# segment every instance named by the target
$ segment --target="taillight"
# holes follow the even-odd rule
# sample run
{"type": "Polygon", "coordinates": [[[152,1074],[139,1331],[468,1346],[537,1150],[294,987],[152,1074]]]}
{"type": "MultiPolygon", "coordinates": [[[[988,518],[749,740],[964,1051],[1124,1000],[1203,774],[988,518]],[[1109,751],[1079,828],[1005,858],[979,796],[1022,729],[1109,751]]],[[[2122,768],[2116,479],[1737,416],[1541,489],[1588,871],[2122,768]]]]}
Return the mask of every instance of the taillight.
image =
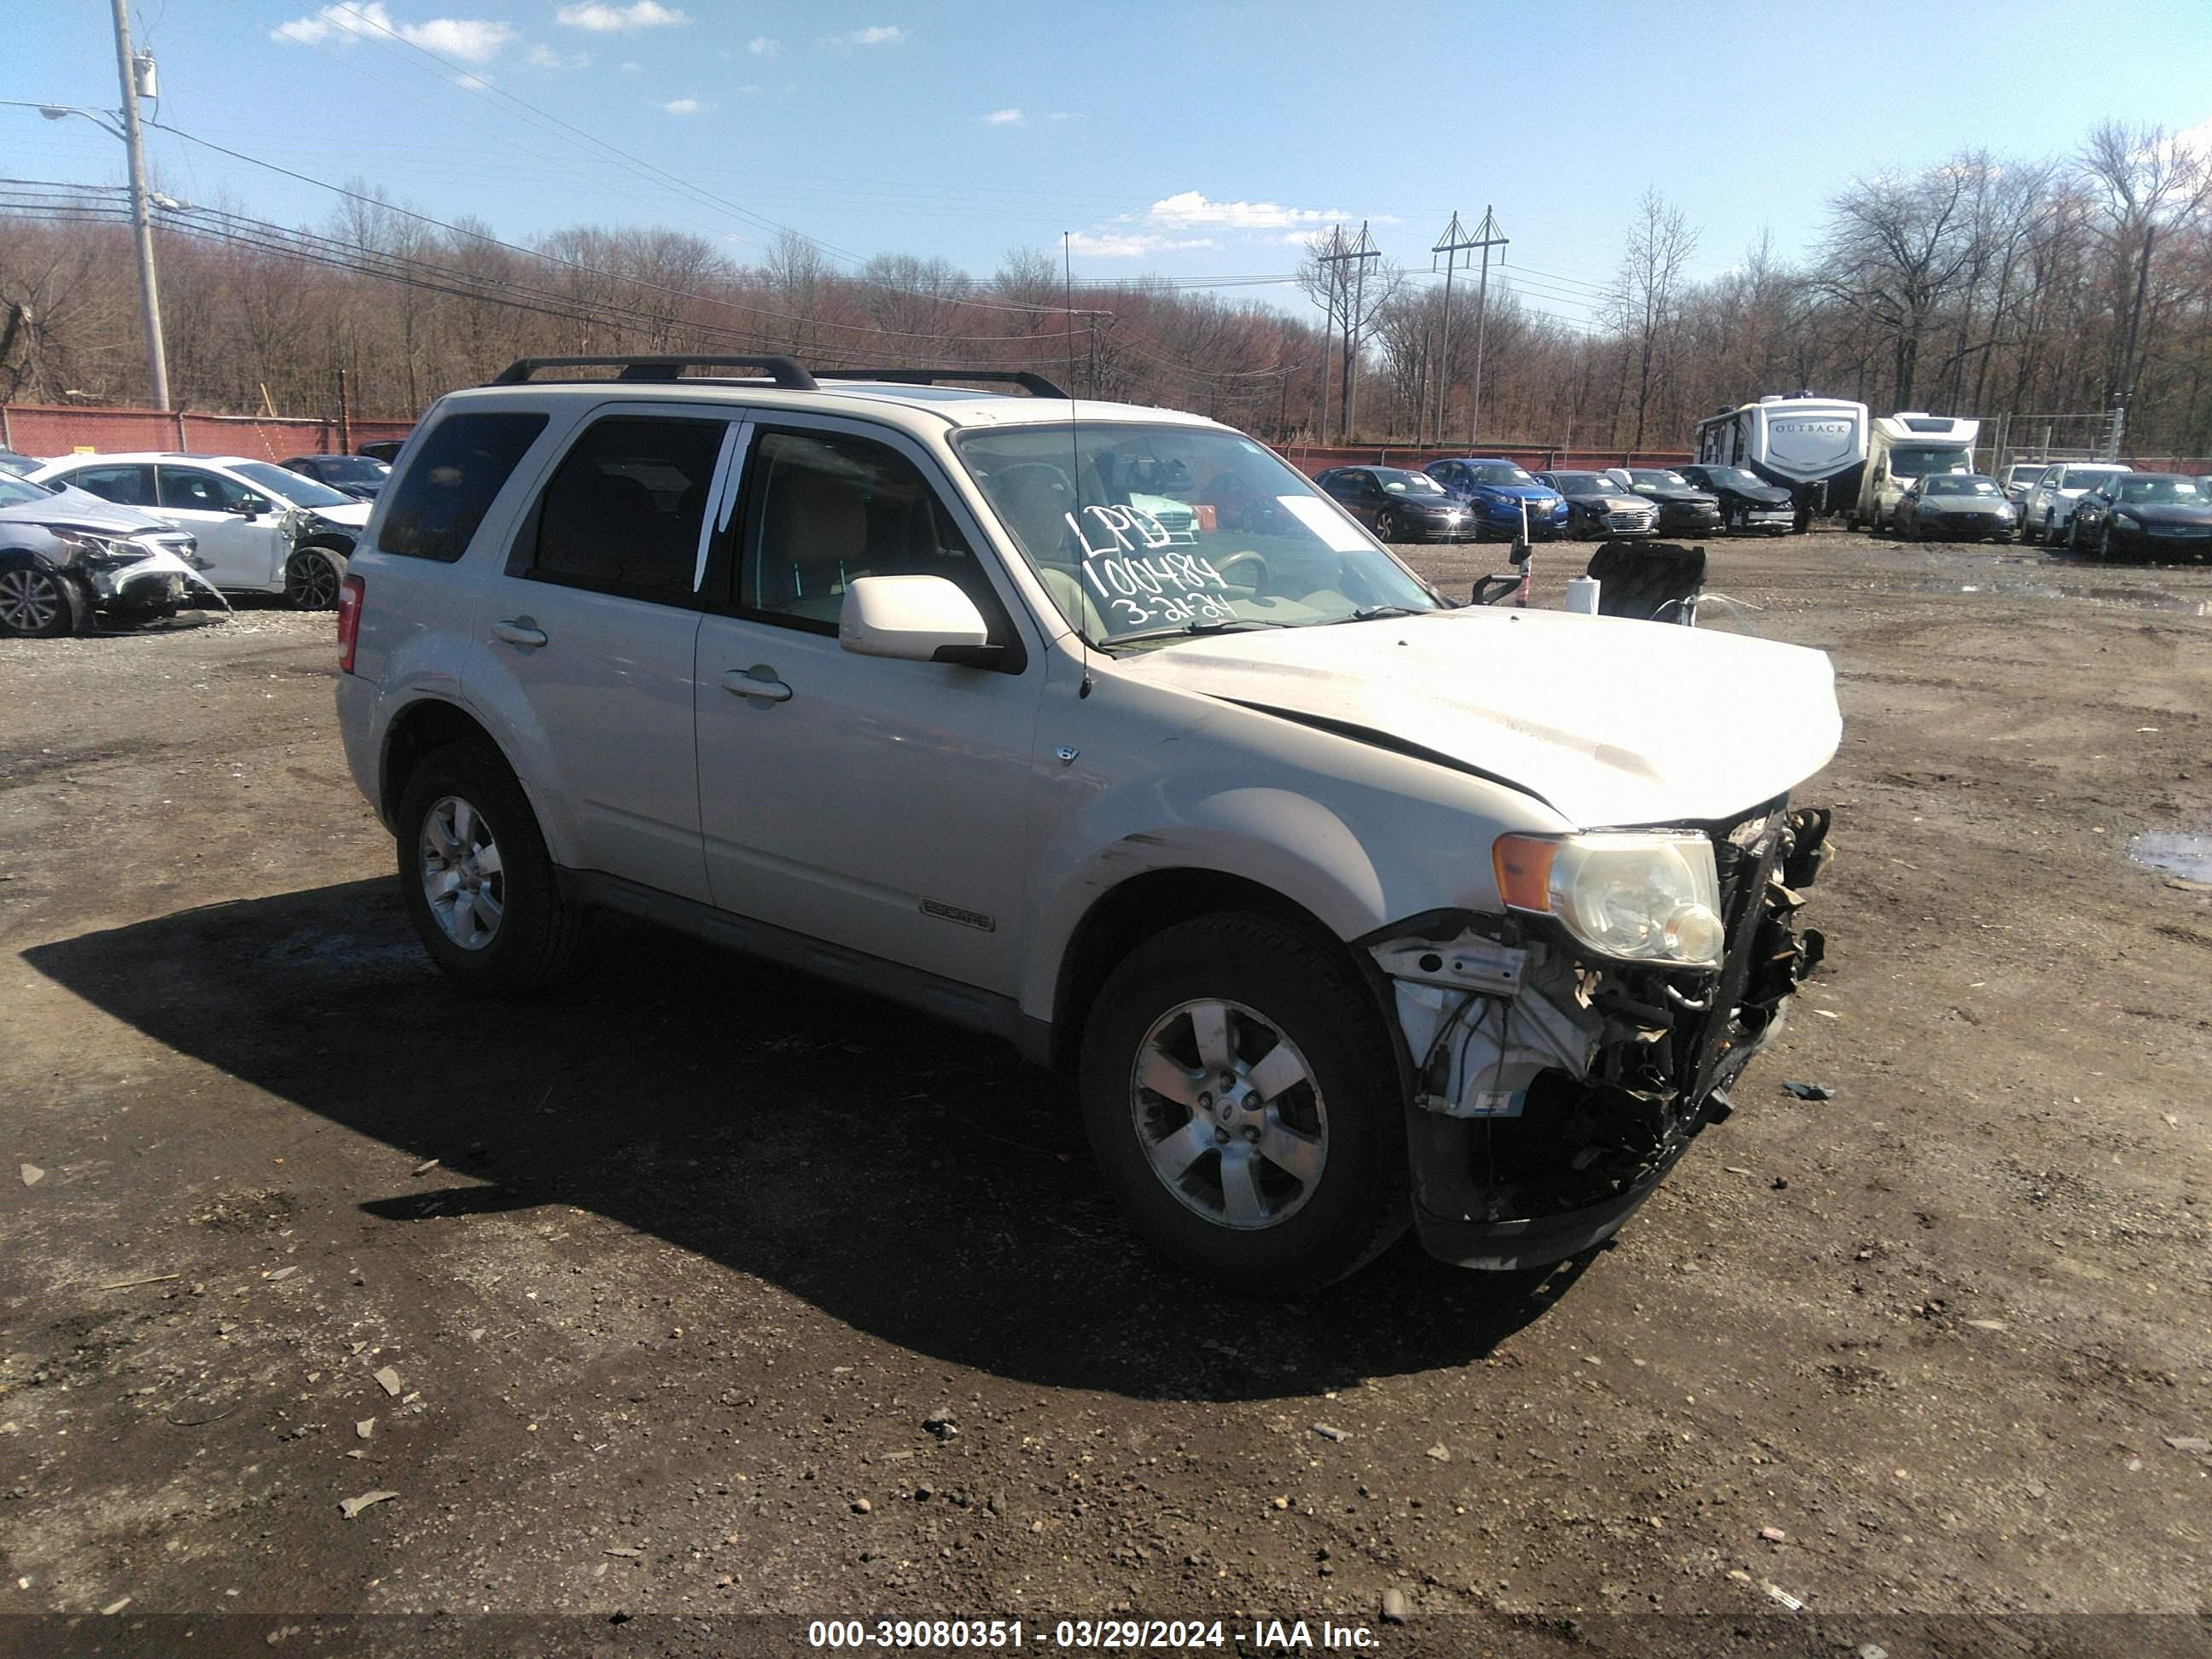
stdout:
{"type": "Polygon", "coordinates": [[[338,598],[337,619],[337,639],[339,649],[339,667],[342,672],[353,673],[362,611],[365,596],[365,586],[362,577],[349,575],[343,580],[338,598]]]}

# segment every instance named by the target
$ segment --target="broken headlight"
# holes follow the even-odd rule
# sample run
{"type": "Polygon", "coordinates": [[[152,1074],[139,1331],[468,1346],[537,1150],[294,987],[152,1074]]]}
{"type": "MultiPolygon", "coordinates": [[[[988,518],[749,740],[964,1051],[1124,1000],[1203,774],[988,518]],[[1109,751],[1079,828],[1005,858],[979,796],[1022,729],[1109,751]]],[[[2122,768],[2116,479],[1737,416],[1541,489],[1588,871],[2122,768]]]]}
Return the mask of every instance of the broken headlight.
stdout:
{"type": "Polygon", "coordinates": [[[80,557],[88,568],[110,568],[135,562],[148,556],[149,550],[128,540],[107,537],[74,528],[52,528],[51,534],[80,557]]]}
{"type": "Polygon", "coordinates": [[[1700,835],[1664,832],[1604,832],[1558,838],[1503,836],[1494,843],[1493,861],[1501,896],[1513,908],[1552,915],[1576,939],[1602,956],[1699,968],[1717,967],[1725,951],[1725,927],[1719,913],[1718,884],[1711,843],[1700,835]]]}

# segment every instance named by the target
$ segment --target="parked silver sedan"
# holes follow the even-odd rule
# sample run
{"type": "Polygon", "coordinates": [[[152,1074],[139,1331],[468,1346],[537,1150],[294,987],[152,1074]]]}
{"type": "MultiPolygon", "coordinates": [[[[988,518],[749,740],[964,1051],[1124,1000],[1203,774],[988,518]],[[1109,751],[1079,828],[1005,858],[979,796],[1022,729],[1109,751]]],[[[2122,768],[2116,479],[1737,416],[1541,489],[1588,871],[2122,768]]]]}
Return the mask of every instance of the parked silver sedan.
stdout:
{"type": "Polygon", "coordinates": [[[1993,478],[1976,473],[1935,474],[1915,482],[1897,503],[1893,514],[1894,532],[1902,538],[1948,541],[2013,540],[2018,524],[2018,512],[1993,478]]]}

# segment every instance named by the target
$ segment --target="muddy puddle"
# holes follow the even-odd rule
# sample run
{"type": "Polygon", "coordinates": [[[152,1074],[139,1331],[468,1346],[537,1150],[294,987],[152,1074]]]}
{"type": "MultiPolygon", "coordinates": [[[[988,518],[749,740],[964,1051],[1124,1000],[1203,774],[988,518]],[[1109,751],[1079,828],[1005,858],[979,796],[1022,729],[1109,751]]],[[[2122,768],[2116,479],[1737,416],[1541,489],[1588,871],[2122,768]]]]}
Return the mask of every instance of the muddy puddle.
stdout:
{"type": "Polygon", "coordinates": [[[2151,869],[2192,881],[2212,884],[2212,834],[2182,832],[2146,832],[2132,837],[2127,848],[2130,859],[2151,869]]]}

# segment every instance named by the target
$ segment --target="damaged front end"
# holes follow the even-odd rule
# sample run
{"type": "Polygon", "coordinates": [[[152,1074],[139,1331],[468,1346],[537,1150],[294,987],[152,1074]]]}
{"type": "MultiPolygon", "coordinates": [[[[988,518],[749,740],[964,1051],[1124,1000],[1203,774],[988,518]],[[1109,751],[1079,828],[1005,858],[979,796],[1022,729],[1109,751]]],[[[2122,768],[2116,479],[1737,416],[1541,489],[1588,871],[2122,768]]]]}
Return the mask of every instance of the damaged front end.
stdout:
{"type": "Polygon", "coordinates": [[[228,611],[229,604],[202,572],[207,562],[198,554],[196,538],[184,532],[119,536],[66,526],[50,531],[61,551],[60,568],[82,583],[96,611],[106,616],[172,614],[185,600],[189,588],[203,589],[228,611]]]}
{"type": "Polygon", "coordinates": [[[1603,1241],[1633,1213],[1705,1125],[1729,1115],[1728,1091],[1754,1054],[1779,1030],[1794,988],[1823,958],[1823,936],[1792,922],[1828,852],[1829,811],[1774,803],[1740,822],[1709,830],[1726,945],[1714,966],[1609,959],[1542,916],[1436,913],[1368,940],[1370,954],[1389,982],[1413,1084],[1407,1118],[1417,1226],[1431,1254],[1468,1267],[1502,1269],[1547,1265],[1603,1241]]]}

